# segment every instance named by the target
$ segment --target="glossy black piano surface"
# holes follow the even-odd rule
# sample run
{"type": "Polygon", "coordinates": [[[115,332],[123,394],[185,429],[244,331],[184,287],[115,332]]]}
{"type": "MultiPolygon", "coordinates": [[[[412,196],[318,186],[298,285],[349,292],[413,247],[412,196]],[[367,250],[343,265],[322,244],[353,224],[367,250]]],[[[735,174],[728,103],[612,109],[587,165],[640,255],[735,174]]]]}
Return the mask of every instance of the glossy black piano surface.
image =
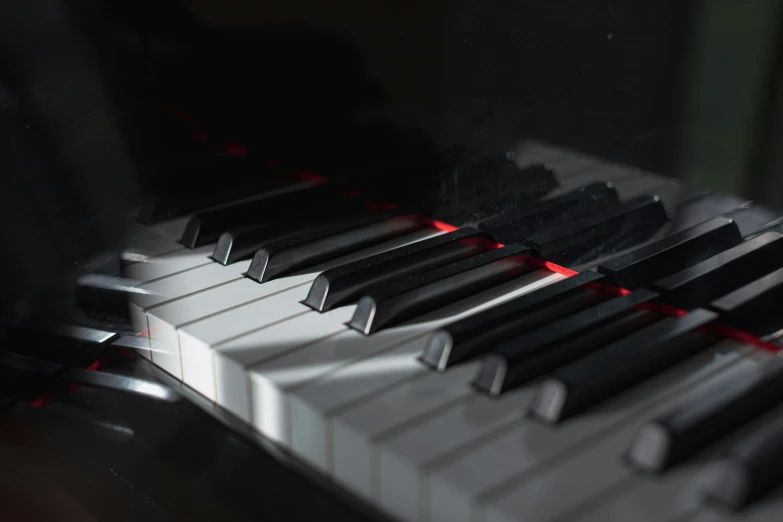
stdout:
{"type": "Polygon", "coordinates": [[[635,520],[757,522],[783,517],[777,456],[783,453],[778,351],[783,323],[783,189],[780,172],[780,7],[774,2],[660,2],[642,5],[610,1],[313,2],[32,0],[0,6],[0,268],[6,276],[2,298],[0,518],[11,520],[305,520],[310,519],[497,522],[515,520],[635,520]]]}

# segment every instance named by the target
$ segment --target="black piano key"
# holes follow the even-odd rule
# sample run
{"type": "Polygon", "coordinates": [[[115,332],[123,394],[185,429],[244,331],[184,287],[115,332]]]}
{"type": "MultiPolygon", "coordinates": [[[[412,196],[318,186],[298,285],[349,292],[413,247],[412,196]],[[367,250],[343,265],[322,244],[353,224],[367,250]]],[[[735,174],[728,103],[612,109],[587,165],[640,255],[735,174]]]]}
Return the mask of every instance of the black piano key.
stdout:
{"type": "Polygon", "coordinates": [[[600,281],[604,276],[592,271],[586,271],[476,314],[450,324],[434,332],[429,338],[421,356],[422,362],[440,371],[492,349],[499,343],[521,332],[572,313],[579,309],[589,306],[601,298],[603,294],[599,288],[587,288],[586,285],[600,281]]]}
{"type": "Polygon", "coordinates": [[[705,482],[704,491],[706,497],[711,501],[735,510],[739,510],[763,498],[769,493],[783,485],[783,422],[783,417],[779,417],[770,423],[763,426],[734,446],[712,471],[705,482]]]}
{"type": "Polygon", "coordinates": [[[718,334],[711,328],[700,328],[716,319],[717,313],[702,309],[697,309],[687,315],[667,318],[627,337],[615,342],[584,358],[557,370],[539,385],[531,405],[531,413],[547,423],[558,423],[615,395],[665,369],[701,351],[718,340],[718,334]]]}
{"type": "Polygon", "coordinates": [[[692,265],[730,248],[742,242],[742,237],[736,224],[730,219],[718,217],[674,234],[657,242],[645,246],[599,265],[598,270],[619,286],[626,288],[637,288],[672,273],[692,265]]]}
{"type": "Polygon", "coordinates": [[[690,309],[705,305],[715,299],[751,282],[755,279],[776,269],[783,266],[783,236],[777,232],[766,232],[701,262],[653,283],[652,287],[662,294],[662,300],[673,306],[684,309],[690,309]]]}
{"type": "Polygon", "coordinates": [[[758,206],[748,202],[743,207],[730,213],[725,216],[734,220],[737,224],[743,236],[749,236],[761,233],[771,229],[780,224],[779,218],[778,214],[762,206],[758,206]]]}
{"type": "Polygon", "coordinates": [[[658,294],[645,288],[628,295],[609,300],[503,342],[485,357],[473,383],[476,388],[491,395],[497,395],[527,382],[604,346],[613,340],[629,334],[662,318],[663,314],[651,309],[641,309],[637,307],[654,299],[658,294]]]}
{"type": "Polygon", "coordinates": [[[188,221],[180,242],[188,248],[195,248],[216,241],[223,232],[232,228],[248,225],[260,225],[292,216],[301,219],[308,217],[316,221],[322,216],[341,208],[345,205],[357,203],[337,200],[337,192],[327,184],[273,197],[249,201],[196,214],[188,221]]]}
{"type": "Polygon", "coordinates": [[[419,274],[460,260],[491,249],[491,242],[475,228],[466,228],[425,240],[325,271],[315,279],[303,303],[318,311],[324,312],[358,299],[369,288],[389,283],[401,278],[419,274]]]}
{"type": "Polygon", "coordinates": [[[617,204],[619,201],[613,183],[594,183],[552,199],[532,202],[510,212],[505,212],[498,216],[480,223],[479,228],[489,233],[500,243],[511,243],[523,240],[535,232],[540,232],[543,227],[550,229],[573,221],[598,212],[617,204]]]}
{"type": "Polygon", "coordinates": [[[357,309],[348,326],[353,328],[367,335],[402,322],[536,270],[538,266],[530,262],[529,251],[524,244],[512,244],[459,261],[411,278],[373,290],[359,300],[357,309]]]}
{"type": "Polygon", "coordinates": [[[721,323],[734,327],[746,330],[757,335],[766,335],[778,330],[781,324],[781,317],[771,311],[777,310],[783,296],[783,267],[742,287],[712,302],[709,307],[719,313],[721,317],[721,323]]]}
{"type": "Polygon", "coordinates": [[[715,442],[783,402],[783,361],[773,360],[766,365],[748,370],[742,367],[729,369],[729,374],[714,385],[707,392],[694,397],[667,414],[640,427],[628,454],[629,462],[638,469],[648,472],[661,472],[695,455],[715,442]]]}
{"type": "Polygon", "coordinates": [[[348,221],[353,223],[348,227],[341,227],[343,232],[331,233],[335,231],[322,228],[311,230],[265,244],[255,253],[246,277],[262,283],[283,275],[290,274],[347,254],[421,229],[424,225],[418,215],[403,215],[368,224],[366,218],[359,218],[348,221]]]}
{"type": "Polygon", "coordinates": [[[224,232],[219,238],[211,257],[216,261],[224,265],[250,258],[260,249],[271,242],[278,241],[297,236],[312,239],[336,234],[387,219],[402,212],[376,212],[361,210],[346,216],[341,212],[329,216],[325,219],[314,222],[304,221],[293,218],[284,222],[259,226],[241,227],[224,232]]]}
{"type": "Polygon", "coordinates": [[[553,230],[532,235],[527,241],[534,253],[541,258],[566,266],[576,263],[583,263],[590,259],[637,244],[651,237],[666,221],[666,215],[662,204],[656,196],[640,196],[598,214],[564,225],[553,230]]]}

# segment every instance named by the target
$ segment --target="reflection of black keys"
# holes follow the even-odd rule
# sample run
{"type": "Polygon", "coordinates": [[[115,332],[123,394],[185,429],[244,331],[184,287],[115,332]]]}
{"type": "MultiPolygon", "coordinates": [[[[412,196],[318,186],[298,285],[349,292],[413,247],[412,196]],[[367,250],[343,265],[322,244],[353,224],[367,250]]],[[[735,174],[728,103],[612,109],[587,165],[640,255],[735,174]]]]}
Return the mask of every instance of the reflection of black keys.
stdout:
{"type": "Polygon", "coordinates": [[[566,265],[585,262],[603,255],[629,247],[651,237],[666,221],[665,211],[659,199],[654,196],[640,196],[611,208],[604,212],[564,225],[553,230],[531,236],[527,241],[534,253],[543,259],[566,265]]]}
{"type": "Polygon", "coordinates": [[[586,271],[494,307],[452,323],[431,334],[423,351],[421,359],[425,364],[442,371],[455,364],[469,359],[494,348],[497,344],[521,332],[557,319],[594,303],[601,298],[601,292],[597,289],[589,289],[584,286],[600,280],[603,276],[593,271],[586,271]]]}
{"type": "Polygon", "coordinates": [[[719,217],[679,232],[663,239],[601,264],[597,270],[607,276],[609,280],[624,288],[636,288],[650,283],[655,280],[694,264],[740,243],[742,238],[735,223],[728,219],[719,217]]]}
{"type": "Polygon", "coordinates": [[[354,220],[354,226],[340,232],[329,234],[327,230],[312,230],[286,238],[264,244],[255,254],[246,275],[250,278],[262,283],[279,276],[286,275],[370,246],[382,242],[416,231],[423,226],[420,219],[413,215],[393,217],[382,221],[360,226],[362,222],[367,223],[364,218],[354,220]]]}
{"type": "Polygon", "coordinates": [[[535,265],[527,262],[528,249],[519,243],[476,255],[464,260],[444,266],[421,275],[374,290],[360,298],[356,312],[348,325],[368,335],[382,328],[391,326],[472,295],[538,269],[535,265]]]}
{"type": "Polygon", "coordinates": [[[773,312],[779,309],[783,290],[783,267],[738,289],[712,302],[710,308],[720,313],[722,323],[735,327],[747,330],[758,335],[770,334],[778,329],[783,319],[773,312]]]}
{"type": "Polygon", "coordinates": [[[578,190],[573,191],[553,199],[522,204],[519,208],[502,214],[497,217],[481,222],[479,226],[483,230],[491,234],[493,238],[502,243],[510,243],[524,240],[534,232],[540,233],[542,229],[550,229],[596,213],[604,210],[618,203],[617,194],[612,183],[594,183],[578,190]]]}
{"type": "Polygon", "coordinates": [[[544,421],[552,423],[560,422],[609,398],[667,368],[697,353],[717,341],[718,335],[711,329],[700,329],[716,318],[718,314],[702,309],[698,309],[684,316],[667,318],[627,337],[615,342],[588,356],[556,371],[539,385],[532,403],[531,412],[544,421]]]}
{"type": "Polygon", "coordinates": [[[466,228],[418,242],[337,267],[321,273],[312,284],[307,297],[303,303],[318,311],[324,312],[358,299],[362,294],[371,288],[390,283],[399,278],[415,275],[452,263],[490,249],[490,243],[474,228],[466,228]]]}
{"type": "Polygon", "coordinates": [[[783,361],[773,359],[766,364],[745,366],[741,364],[727,370],[707,391],[694,397],[671,412],[642,426],[636,436],[628,455],[631,464],[644,471],[660,472],[695,455],[729,433],[783,402],[783,361]]]}
{"type": "Polygon", "coordinates": [[[489,394],[496,395],[518,386],[588,354],[661,318],[660,313],[647,309],[637,309],[638,305],[648,302],[658,296],[654,292],[643,289],[628,295],[616,298],[563,318],[530,332],[524,333],[497,346],[493,352],[486,356],[474,382],[477,388],[489,394]]]}
{"type": "Polygon", "coordinates": [[[6,325],[5,332],[5,349],[19,354],[68,365],[77,366],[85,366],[107,355],[110,342],[119,336],[115,333],[76,325],[64,323],[34,319],[22,319],[6,325]]]}
{"type": "Polygon", "coordinates": [[[314,222],[343,205],[341,201],[335,201],[337,197],[333,189],[328,186],[320,186],[273,197],[250,201],[200,213],[190,218],[180,241],[185,247],[194,248],[216,241],[223,232],[232,228],[249,225],[261,225],[293,216],[300,220],[311,218],[314,222]]]}
{"type": "Polygon", "coordinates": [[[214,260],[226,265],[252,257],[255,252],[271,242],[296,237],[309,238],[313,240],[320,237],[336,234],[393,217],[394,213],[386,212],[373,212],[361,211],[351,216],[329,216],[325,219],[314,222],[305,222],[293,219],[289,221],[266,226],[248,227],[242,227],[224,232],[219,238],[212,256],[214,260]]]}
{"type": "Polygon", "coordinates": [[[101,274],[89,274],[79,278],[76,283],[75,294],[78,306],[90,316],[98,318],[114,318],[122,320],[129,320],[128,300],[131,295],[144,293],[138,281],[126,278],[101,274]]]}
{"type": "Polygon", "coordinates": [[[783,266],[783,236],[776,232],[766,232],[692,266],[658,281],[652,287],[661,292],[663,301],[679,308],[690,309],[701,306],[746,284],[763,275],[783,266]]]}
{"type": "Polygon", "coordinates": [[[737,510],[755,502],[783,484],[783,421],[783,417],[778,417],[735,445],[716,467],[712,468],[704,488],[707,497],[712,501],[737,510]]]}

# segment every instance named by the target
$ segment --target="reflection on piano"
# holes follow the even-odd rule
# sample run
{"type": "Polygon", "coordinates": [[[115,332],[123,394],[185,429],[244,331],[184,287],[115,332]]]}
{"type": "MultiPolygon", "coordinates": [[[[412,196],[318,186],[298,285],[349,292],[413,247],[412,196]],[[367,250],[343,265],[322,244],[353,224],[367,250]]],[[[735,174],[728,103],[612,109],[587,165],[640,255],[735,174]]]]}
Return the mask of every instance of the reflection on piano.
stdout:
{"type": "Polygon", "coordinates": [[[139,214],[141,221],[118,251],[79,276],[74,287],[82,319],[65,323],[31,313],[8,326],[15,339],[3,361],[11,368],[147,397],[150,402],[172,405],[182,393],[240,433],[286,451],[308,473],[323,476],[339,489],[393,519],[442,521],[579,520],[774,520],[783,512],[775,490],[783,481],[776,457],[783,451],[781,366],[776,355],[781,321],[776,306],[783,293],[783,240],[779,215],[746,201],[540,143],[528,142],[516,149],[513,161],[496,161],[515,173],[514,206],[492,216],[454,223],[376,198],[311,174],[271,174],[257,192],[237,201],[206,191],[149,201],[139,214]],[[58,342],[30,341],[45,332],[58,342]]]}

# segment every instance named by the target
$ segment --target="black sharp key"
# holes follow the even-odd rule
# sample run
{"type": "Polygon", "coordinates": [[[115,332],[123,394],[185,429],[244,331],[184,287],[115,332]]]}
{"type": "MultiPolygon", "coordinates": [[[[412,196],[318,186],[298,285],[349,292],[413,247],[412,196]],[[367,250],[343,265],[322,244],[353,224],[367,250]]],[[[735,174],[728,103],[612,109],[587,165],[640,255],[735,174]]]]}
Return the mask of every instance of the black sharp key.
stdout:
{"type": "Polygon", "coordinates": [[[631,289],[646,285],[660,278],[692,265],[730,248],[742,242],[742,237],[736,224],[730,219],[719,217],[679,232],[657,242],[644,246],[624,255],[599,265],[598,271],[604,274],[618,286],[631,289]]]}
{"type": "Polygon", "coordinates": [[[783,236],[776,232],[766,232],[688,268],[654,283],[652,287],[662,294],[662,300],[673,306],[684,309],[690,309],[705,305],[715,299],[751,282],[758,277],[783,266],[783,236]]]}
{"type": "Polygon", "coordinates": [[[327,184],[273,197],[249,201],[230,206],[199,213],[189,219],[180,241],[187,248],[195,248],[216,241],[223,232],[231,228],[248,225],[262,225],[271,221],[285,219],[289,216],[308,217],[315,221],[321,216],[340,209],[345,205],[355,205],[357,201],[339,200],[334,189],[327,184]]]}
{"type": "Polygon", "coordinates": [[[270,243],[295,237],[305,237],[312,241],[317,238],[336,234],[364,226],[393,217],[401,212],[376,212],[361,210],[351,215],[344,216],[340,214],[330,215],[325,219],[314,223],[297,219],[291,219],[281,223],[251,227],[242,227],[224,232],[219,239],[211,257],[216,261],[226,265],[252,257],[258,250],[263,248],[270,243]]]}
{"type": "Polygon", "coordinates": [[[743,207],[732,212],[726,216],[736,221],[743,236],[749,236],[760,233],[773,228],[780,223],[779,219],[779,215],[762,206],[757,206],[747,202],[743,207]]]}
{"type": "Polygon", "coordinates": [[[77,305],[91,317],[103,319],[118,319],[124,321],[129,320],[129,313],[128,300],[131,294],[140,294],[144,292],[138,281],[122,277],[99,274],[89,274],[79,278],[76,283],[75,294],[77,305]]]}
{"type": "Polygon", "coordinates": [[[491,234],[498,242],[508,244],[526,239],[534,232],[540,233],[543,227],[554,228],[595,213],[618,204],[619,200],[613,184],[609,183],[594,183],[587,186],[552,199],[529,203],[516,210],[504,213],[499,216],[480,223],[479,228],[491,234]]]}
{"type": "Polygon", "coordinates": [[[491,395],[497,395],[527,382],[604,346],[611,341],[629,334],[662,318],[662,314],[651,309],[637,308],[641,304],[649,302],[658,295],[654,292],[643,289],[628,295],[616,298],[558,320],[533,331],[503,342],[490,354],[486,356],[473,384],[476,388],[491,395]]]}
{"type": "Polygon", "coordinates": [[[541,383],[537,389],[531,405],[531,413],[548,423],[557,423],[598,404],[612,396],[691,356],[717,341],[719,335],[711,328],[699,328],[714,320],[718,314],[702,309],[698,309],[684,316],[667,318],[627,337],[615,342],[580,360],[559,369],[541,383]]]}
{"type": "Polygon", "coordinates": [[[447,265],[418,276],[373,290],[359,300],[358,306],[349,326],[367,335],[459,300],[538,269],[537,265],[530,262],[528,247],[521,244],[514,244],[476,255],[464,260],[447,265]]]}
{"type": "Polygon", "coordinates": [[[523,331],[559,318],[591,305],[602,297],[601,289],[586,287],[603,279],[602,275],[592,271],[586,271],[476,314],[450,324],[436,331],[429,337],[421,357],[422,362],[440,371],[492,349],[499,343],[523,331]]]}
{"type": "Polygon", "coordinates": [[[779,329],[781,322],[781,317],[776,312],[783,296],[783,269],[779,269],[711,302],[710,308],[720,313],[722,323],[751,332],[758,335],[766,335],[779,329]]]}
{"type": "Polygon", "coordinates": [[[705,482],[705,493],[708,499],[719,504],[738,510],[757,501],[783,484],[783,421],[783,417],[779,417],[770,423],[762,427],[733,447],[719,465],[712,469],[709,477],[705,482]]]}
{"type": "Polygon", "coordinates": [[[660,200],[654,196],[640,196],[600,213],[543,233],[533,235],[527,241],[533,251],[541,258],[566,266],[587,261],[608,253],[630,247],[651,237],[666,222],[666,215],[660,200]]]}
{"type": "Polygon", "coordinates": [[[254,255],[246,276],[261,283],[283,275],[292,273],[364,248],[419,230],[424,226],[420,218],[415,215],[395,216],[379,222],[367,224],[367,218],[360,218],[349,220],[350,226],[340,226],[345,231],[336,233],[323,228],[312,230],[263,245],[254,255]]]}
{"type": "Polygon", "coordinates": [[[420,274],[432,269],[464,259],[492,248],[490,243],[476,228],[467,228],[422,241],[328,270],[320,274],[314,281],[306,298],[303,303],[318,311],[324,312],[358,299],[361,295],[371,287],[386,284],[400,278],[420,274]]]}
{"type": "Polygon", "coordinates": [[[704,393],[691,398],[671,412],[640,427],[628,454],[629,462],[638,469],[648,472],[661,472],[695,455],[715,442],[783,402],[783,361],[774,359],[763,365],[746,367],[741,365],[731,368],[704,393]]]}

